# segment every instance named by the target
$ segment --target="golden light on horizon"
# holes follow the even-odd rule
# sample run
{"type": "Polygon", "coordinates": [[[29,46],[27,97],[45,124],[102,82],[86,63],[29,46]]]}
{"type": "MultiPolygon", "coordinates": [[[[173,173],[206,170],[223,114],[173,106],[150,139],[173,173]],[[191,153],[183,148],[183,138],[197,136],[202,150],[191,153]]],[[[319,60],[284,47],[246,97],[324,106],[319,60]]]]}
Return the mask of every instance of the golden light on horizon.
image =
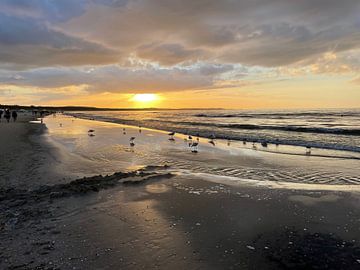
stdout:
{"type": "Polygon", "coordinates": [[[136,107],[150,107],[160,100],[160,99],[159,95],[151,93],[145,93],[143,94],[137,94],[133,95],[130,101],[134,102],[136,107]]]}

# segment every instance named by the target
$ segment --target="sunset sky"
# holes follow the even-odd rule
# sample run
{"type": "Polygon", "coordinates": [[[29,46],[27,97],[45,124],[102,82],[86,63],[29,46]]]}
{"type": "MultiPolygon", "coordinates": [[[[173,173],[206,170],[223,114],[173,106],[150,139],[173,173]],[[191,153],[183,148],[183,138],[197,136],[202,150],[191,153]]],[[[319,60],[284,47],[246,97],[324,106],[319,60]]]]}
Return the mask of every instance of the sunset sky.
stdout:
{"type": "Polygon", "coordinates": [[[240,108],[340,108],[360,107],[360,0],[190,0],[10,0],[0,0],[0,104],[47,105],[75,105],[105,107],[159,107],[176,108],[195,107],[240,108]]]}

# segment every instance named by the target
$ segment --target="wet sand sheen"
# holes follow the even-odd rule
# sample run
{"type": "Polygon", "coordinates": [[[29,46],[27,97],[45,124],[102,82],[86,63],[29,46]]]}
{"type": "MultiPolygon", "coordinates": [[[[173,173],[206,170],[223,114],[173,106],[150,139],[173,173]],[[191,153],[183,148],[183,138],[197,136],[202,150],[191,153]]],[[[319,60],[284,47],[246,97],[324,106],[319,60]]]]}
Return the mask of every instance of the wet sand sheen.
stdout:
{"type": "Polygon", "coordinates": [[[49,128],[48,139],[62,149],[64,153],[59,171],[68,171],[71,178],[89,176],[100,173],[106,174],[118,171],[129,170],[149,165],[171,165],[172,169],[180,173],[200,173],[228,177],[228,182],[235,178],[239,180],[244,179],[262,182],[266,181],[276,183],[317,184],[319,188],[324,185],[343,185],[353,189],[360,184],[358,160],[337,158],[329,158],[310,156],[302,155],[292,155],[264,152],[261,145],[257,145],[257,150],[245,148],[238,142],[229,142],[222,140],[215,140],[215,147],[209,143],[209,139],[192,137],[192,141],[199,142],[198,153],[192,153],[189,144],[188,135],[176,134],[174,141],[170,141],[167,132],[103,122],[86,120],[61,115],[55,118],[49,117],[44,121],[49,128]],[[130,137],[135,137],[134,146],[130,146],[130,137]],[[88,130],[94,130],[92,137],[88,136],[88,130]]]}

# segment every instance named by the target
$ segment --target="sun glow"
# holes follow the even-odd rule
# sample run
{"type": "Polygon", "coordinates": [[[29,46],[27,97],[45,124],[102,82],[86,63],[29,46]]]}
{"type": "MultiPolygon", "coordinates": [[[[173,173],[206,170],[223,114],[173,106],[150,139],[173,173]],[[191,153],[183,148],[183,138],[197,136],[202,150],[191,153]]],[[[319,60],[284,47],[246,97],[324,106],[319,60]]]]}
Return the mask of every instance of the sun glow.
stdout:
{"type": "Polygon", "coordinates": [[[146,103],[148,102],[152,102],[156,100],[157,100],[157,95],[155,94],[135,94],[132,99],[133,101],[138,102],[142,102],[146,103]]]}
{"type": "Polygon", "coordinates": [[[134,102],[136,107],[147,107],[152,106],[160,100],[160,97],[156,94],[152,94],[149,93],[145,94],[137,94],[133,95],[130,101],[134,102]]]}

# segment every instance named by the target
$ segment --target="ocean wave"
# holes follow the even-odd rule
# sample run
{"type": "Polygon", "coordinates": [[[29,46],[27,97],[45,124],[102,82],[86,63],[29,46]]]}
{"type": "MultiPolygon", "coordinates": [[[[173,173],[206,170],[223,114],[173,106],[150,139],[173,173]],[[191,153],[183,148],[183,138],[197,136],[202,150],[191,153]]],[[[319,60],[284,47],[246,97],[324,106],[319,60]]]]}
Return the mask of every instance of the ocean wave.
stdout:
{"type": "Polygon", "coordinates": [[[360,136],[360,129],[352,129],[332,128],[314,127],[292,126],[274,126],[266,125],[244,124],[222,124],[214,123],[200,122],[202,123],[196,122],[191,122],[188,121],[184,122],[177,122],[175,123],[194,126],[211,126],[219,128],[241,129],[254,130],[274,130],[294,132],[312,133],[329,134],[345,135],[360,136]]]}
{"type": "Polygon", "coordinates": [[[317,117],[322,119],[332,117],[360,117],[360,112],[331,112],[333,113],[325,112],[294,112],[290,113],[286,112],[275,112],[273,113],[229,113],[231,114],[225,113],[204,113],[194,114],[193,116],[197,117],[208,118],[258,118],[277,119],[307,117],[317,117]]]}

